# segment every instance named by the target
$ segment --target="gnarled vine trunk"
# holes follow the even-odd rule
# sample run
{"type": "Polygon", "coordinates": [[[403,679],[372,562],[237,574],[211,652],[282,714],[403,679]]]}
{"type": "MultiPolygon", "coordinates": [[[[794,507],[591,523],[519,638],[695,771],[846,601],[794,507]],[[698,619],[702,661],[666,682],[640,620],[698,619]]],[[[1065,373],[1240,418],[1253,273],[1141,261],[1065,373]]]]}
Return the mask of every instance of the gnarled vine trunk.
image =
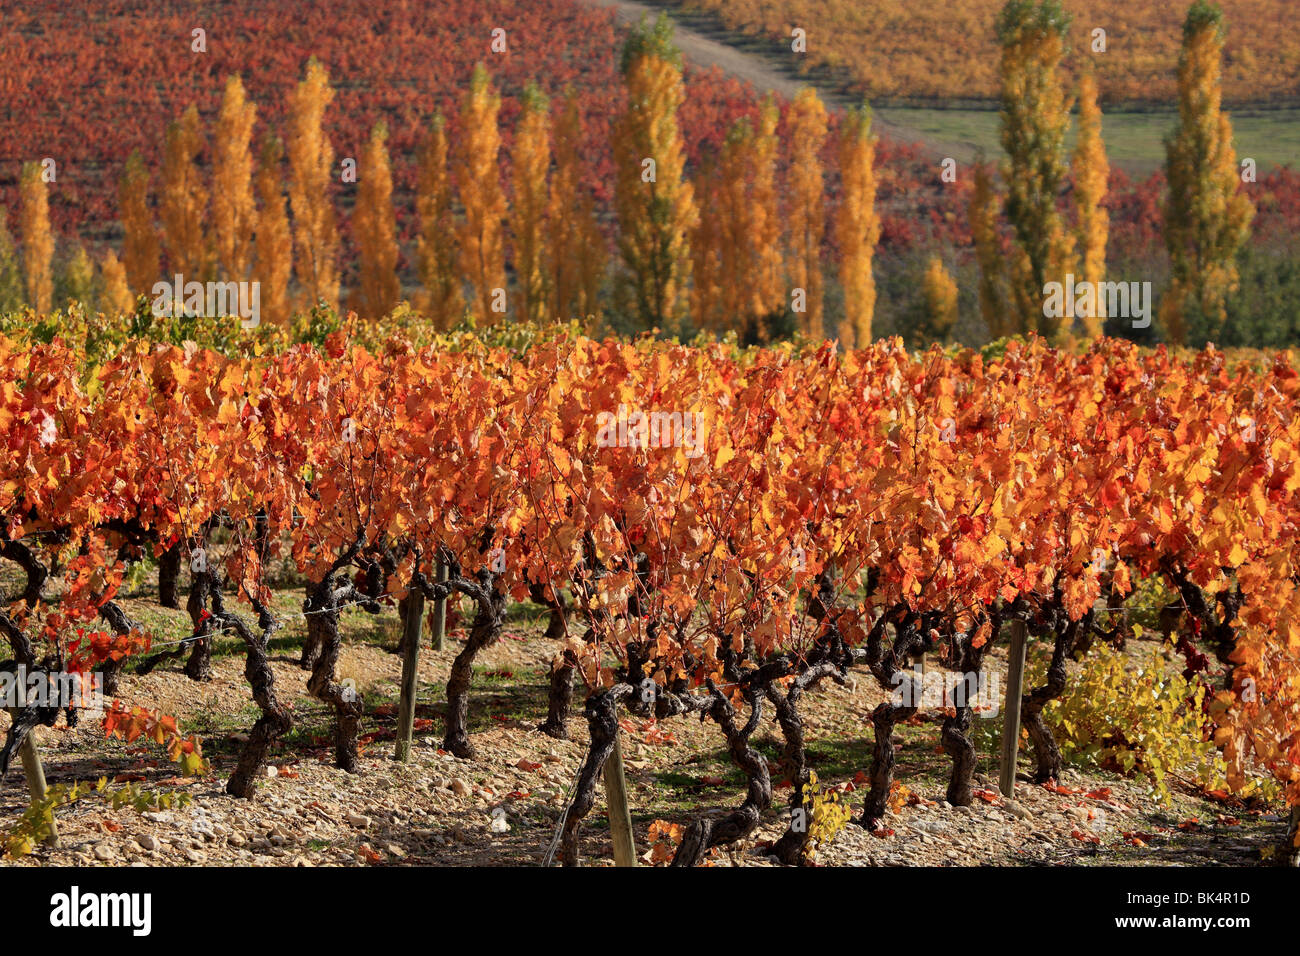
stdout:
{"type": "Polygon", "coordinates": [[[182,553],[178,543],[165,550],[158,558],[158,592],[160,606],[176,609],[180,608],[179,599],[179,581],[182,559],[182,553]]]}
{"type": "Polygon", "coordinates": [[[1034,747],[1036,766],[1034,781],[1040,783],[1059,778],[1063,768],[1063,760],[1053,735],[1042,716],[1042,712],[1047,703],[1057,698],[1064,692],[1067,681],[1066,664],[1080,630],[1090,626],[1092,614],[1090,611],[1081,621],[1070,621],[1057,628],[1045,684],[1023,695],[1021,709],[1021,722],[1029,734],[1034,747]]]}
{"type": "Polygon", "coordinates": [[[619,701],[633,692],[632,686],[625,684],[618,684],[594,694],[587,701],[583,709],[589,726],[590,744],[576,783],[573,795],[564,816],[560,841],[560,858],[565,867],[580,866],[579,841],[581,823],[594,804],[596,784],[614,747],[618,731],[617,708],[619,701]]]}
{"type": "Polygon", "coordinates": [[[809,792],[810,778],[807,765],[805,741],[802,718],[798,710],[798,703],[805,689],[824,677],[835,675],[840,670],[831,662],[821,662],[794,678],[784,694],[775,686],[769,685],[765,693],[774,706],[777,721],[782,730],[784,741],[781,769],[791,782],[792,790],[789,802],[791,821],[782,837],[773,845],[771,853],[782,863],[788,865],[801,865],[807,862],[808,843],[811,835],[805,801],[809,792]]]}
{"type": "Polygon", "coordinates": [[[335,707],[335,762],[338,767],[350,773],[356,772],[358,758],[357,739],[364,703],[360,690],[350,682],[343,684],[336,681],[336,670],[341,648],[341,636],[339,630],[339,607],[355,593],[350,585],[336,589],[333,569],[323,580],[308,587],[304,611],[307,621],[308,640],[320,648],[307,684],[310,694],[335,707]]]}
{"type": "MultiPolygon", "coordinates": [[[[984,653],[988,645],[974,646],[977,633],[985,619],[981,616],[966,633],[954,637],[959,679],[952,689],[949,697],[954,710],[953,715],[945,718],[941,733],[941,744],[953,763],[946,795],[947,801],[953,806],[969,806],[973,800],[972,781],[976,760],[976,750],[969,736],[974,717],[972,699],[978,692],[984,653]]],[[[995,639],[1000,628],[1001,617],[994,611],[989,618],[989,642],[995,639]]]]}
{"type": "MultiPolygon", "coordinates": [[[[869,829],[875,829],[885,814],[893,781],[893,773],[896,757],[892,737],[896,724],[914,715],[918,710],[914,699],[900,704],[884,701],[874,709],[871,716],[874,730],[873,758],[870,770],[870,787],[859,822],[869,829]]],[[[881,654],[877,663],[871,669],[882,687],[895,688],[905,677],[897,666],[898,661],[904,660],[912,647],[921,643],[915,616],[910,614],[897,628],[897,633],[891,649],[881,654]]]]}
{"type": "Polygon", "coordinates": [[[274,675],[267,654],[271,638],[280,625],[263,605],[255,602],[254,607],[258,614],[258,632],[254,633],[241,618],[225,611],[218,593],[214,601],[215,616],[244,640],[247,650],[245,675],[262,714],[251,729],[226,788],[228,794],[251,799],[255,794],[257,780],[261,778],[270,744],[292,728],[292,715],[276,696],[274,675]]]}
{"type": "Polygon", "coordinates": [[[447,705],[443,748],[462,758],[472,758],[476,754],[468,735],[469,692],[472,681],[474,661],[479,652],[497,640],[504,625],[507,595],[496,584],[494,575],[487,571],[481,571],[476,586],[457,575],[455,579],[456,589],[468,594],[475,600],[477,609],[465,645],[453,661],[446,687],[447,705]]]}
{"type": "Polygon", "coordinates": [[[727,739],[729,751],[733,760],[746,775],[748,782],[746,797],[741,806],[722,817],[698,816],[687,828],[670,864],[674,867],[689,867],[701,864],[710,849],[737,841],[748,835],[758,826],[762,813],[771,805],[772,789],[767,759],[748,743],[760,721],[765,690],[756,680],[745,689],[751,710],[749,719],[743,727],[737,727],[735,710],[727,697],[710,684],[714,699],[709,709],[709,716],[719,725],[727,739]]]}

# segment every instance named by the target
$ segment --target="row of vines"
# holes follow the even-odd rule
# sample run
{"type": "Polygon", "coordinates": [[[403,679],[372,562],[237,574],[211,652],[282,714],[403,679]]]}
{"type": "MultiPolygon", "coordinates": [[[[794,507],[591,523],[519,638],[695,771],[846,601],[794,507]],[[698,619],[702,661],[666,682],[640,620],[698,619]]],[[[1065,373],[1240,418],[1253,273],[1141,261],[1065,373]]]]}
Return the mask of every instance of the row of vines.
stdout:
{"type": "MultiPolygon", "coordinates": [[[[321,348],[301,344],[276,354],[231,357],[196,347],[133,343],[94,366],[59,340],[22,346],[0,337],[0,556],[21,569],[25,586],[0,602],[0,629],[12,653],[3,666],[103,672],[113,694],[127,660],[140,670],[182,655],[190,678],[210,677],[211,640],[222,632],[243,638],[250,691],[260,710],[226,788],[251,800],[269,751],[293,726],[267,658],[276,628],[267,565],[289,556],[306,580],[308,689],[332,708],[336,764],[354,771],[365,700],[337,678],[342,608],[393,614],[408,594],[468,599],[473,611],[448,681],[443,747],[466,760],[476,756],[468,721],[474,657],[501,636],[510,600],[548,604],[556,650],[543,732],[563,737],[585,718],[591,743],[564,819],[560,857],[577,864],[581,828],[618,730],[617,708],[659,721],[690,714],[714,724],[748,783],[740,806],[687,822],[673,862],[688,866],[752,832],[772,805],[775,773],[791,781],[790,808],[807,806],[813,786],[799,701],[819,681],[844,681],[855,667],[892,690],[922,648],[958,682],[979,673],[1012,619],[1053,649],[1044,685],[1028,689],[1023,706],[1038,780],[1060,777],[1062,756],[1041,710],[1066,689],[1066,657],[1125,627],[1125,603],[1141,580],[1159,579],[1178,597],[1169,607],[1189,673],[1208,688],[1204,704],[1234,789],[1262,775],[1300,804],[1300,568],[1295,542],[1300,495],[1299,379],[1288,357],[1234,364],[1213,349],[1178,356],[1105,339],[1077,356],[1033,340],[983,351],[909,353],[894,339],[865,349],[693,347],[648,339],[629,343],[559,333],[512,351],[463,336],[454,349],[393,339],[369,350],[334,332],[321,348]],[[189,566],[192,635],[163,651],[116,603],[127,565],[148,554],[161,560],[160,599],[175,602],[178,565],[189,566]],[[752,744],[754,730],[771,715],[785,736],[778,769],[752,744]]],[[[917,711],[893,698],[861,716],[876,741],[859,822],[877,827],[894,786],[893,728],[917,711]]],[[[972,701],[948,710],[941,742],[952,763],[946,799],[959,807],[973,800],[972,701]]],[[[145,706],[113,703],[110,731],[135,722],[194,772],[205,772],[198,744],[145,706]]],[[[33,727],[63,719],[56,709],[32,705],[17,711],[0,754],[1,773],[33,727]]],[[[807,857],[808,830],[792,826],[772,851],[787,863],[807,857]]]]}

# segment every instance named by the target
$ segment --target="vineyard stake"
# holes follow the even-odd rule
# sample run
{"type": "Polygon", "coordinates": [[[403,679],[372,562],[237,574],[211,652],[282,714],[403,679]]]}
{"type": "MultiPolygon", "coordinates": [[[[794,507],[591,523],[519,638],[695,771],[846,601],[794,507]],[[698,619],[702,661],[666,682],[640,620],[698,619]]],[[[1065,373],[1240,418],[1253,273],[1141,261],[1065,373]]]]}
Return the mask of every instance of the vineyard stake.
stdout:
{"type": "MultiPolygon", "coordinates": [[[[434,613],[432,625],[432,646],[434,651],[443,651],[446,614],[446,597],[440,597],[434,600],[434,613]]],[[[440,554],[436,559],[435,573],[436,581],[442,584],[448,580],[448,569],[440,554]]]]}
{"type": "Polygon", "coordinates": [[[425,597],[419,589],[413,587],[408,590],[407,603],[403,620],[403,660],[395,758],[400,762],[406,762],[409,758],[411,747],[417,695],[419,647],[423,620],[425,597]]]}
{"type": "Polygon", "coordinates": [[[614,853],[615,865],[619,867],[636,867],[636,851],[630,816],[620,741],[621,729],[616,722],[613,750],[605,764],[603,776],[608,808],[608,816],[614,853]]]}
{"type": "Polygon", "coordinates": [[[1021,620],[1011,620],[1010,625],[1011,642],[1008,654],[1008,670],[1004,712],[1000,788],[1004,800],[1012,800],[1014,795],[1026,648],[1026,623],[1021,620]]]}
{"type": "MultiPolygon", "coordinates": [[[[35,742],[35,732],[34,727],[26,736],[20,748],[20,756],[33,804],[45,798],[47,791],[46,779],[35,742]]],[[[45,841],[48,845],[55,848],[59,846],[58,832],[53,813],[51,813],[48,832],[45,841]]]]}

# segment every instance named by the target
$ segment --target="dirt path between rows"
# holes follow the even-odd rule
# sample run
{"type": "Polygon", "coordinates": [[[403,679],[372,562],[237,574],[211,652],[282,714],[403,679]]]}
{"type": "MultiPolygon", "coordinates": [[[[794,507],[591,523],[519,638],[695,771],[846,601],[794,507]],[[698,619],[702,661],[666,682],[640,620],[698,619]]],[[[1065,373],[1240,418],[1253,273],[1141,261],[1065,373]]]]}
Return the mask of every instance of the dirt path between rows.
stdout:
{"type": "MultiPolygon", "coordinates": [[[[636,0],[577,0],[587,6],[611,10],[620,26],[633,26],[644,17],[652,21],[661,13],[667,13],[675,25],[674,39],[685,60],[693,66],[706,69],[716,66],[724,72],[752,85],[759,92],[772,92],[791,100],[804,86],[814,86],[827,106],[838,111],[856,103],[857,99],[811,77],[801,76],[795,68],[797,54],[790,53],[788,65],[782,66],[775,43],[772,55],[766,56],[745,51],[711,38],[700,31],[683,23],[675,11],[661,4],[643,3],[636,0]]],[[[972,161],[976,153],[975,145],[965,141],[937,139],[912,128],[892,123],[876,112],[872,123],[886,138],[918,145],[936,157],[954,157],[960,162],[972,161]]]]}

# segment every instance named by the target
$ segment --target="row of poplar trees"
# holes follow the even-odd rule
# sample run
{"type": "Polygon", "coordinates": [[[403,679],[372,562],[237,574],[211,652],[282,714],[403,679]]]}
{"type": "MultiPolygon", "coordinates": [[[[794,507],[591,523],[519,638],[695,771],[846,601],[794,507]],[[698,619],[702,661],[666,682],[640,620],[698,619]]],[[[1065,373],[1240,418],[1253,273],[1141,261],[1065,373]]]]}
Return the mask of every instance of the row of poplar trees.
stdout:
{"type": "MultiPolygon", "coordinates": [[[[454,144],[443,116],[435,114],[417,154],[413,307],[442,329],[467,316],[491,323],[505,314],[528,320],[592,318],[611,300],[625,328],[738,332],[760,340],[783,321],[814,337],[834,333],[847,345],[870,342],[875,295],[871,260],[881,231],[875,209],[875,144],[866,107],[844,116],[834,145],[842,198],[829,222],[822,155],[830,135],[827,111],[813,90],[804,90],[789,107],[784,138],[778,135],[779,109],[769,97],[755,122],[743,118],[730,129],[720,150],[689,177],[677,113],[684,100],[682,66],[667,17],[632,31],[621,57],[627,107],[613,122],[614,222],[601,222],[590,190],[578,96],[570,89],[556,111],[535,85],[525,90],[511,151],[509,202],[500,171],[500,97],[480,64],[461,101],[454,144]],[[833,237],[846,306],[838,328],[824,329],[823,257],[828,236],[833,237]],[[619,258],[613,270],[606,269],[611,232],[619,258]]],[[[197,108],[191,107],[166,129],[160,191],[152,196],[149,172],[139,154],[130,156],[118,187],[123,252],[104,254],[98,283],[100,308],[127,311],[161,279],[260,281],[263,321],[280,322],[317,304],[340,307],[342,243],[332,189],[343,168],[322,128],[334,94],[325,68],[313,58],[292,95],[284,141],[268,131],[253,148],[257,111],[237,76],[228,79],[209,146],[197,108]]],[[[356,276],[345,305],[365,317],[386,316],[403,298],[386,128],[379,124],[355,163],[351,227],[356,276]]],[[[28,274],[48,276],[50,252],[30,243],[28,274]]],[[[31,204],[24,200],[24,235],[36,235],[27,210],[47,200],[34,179],[31,204]]],[[[51,291],[38,289],[28,300],[38,311],[49,311],[51,291]]]]}
{"type": "MultiPolygon", "coordinates": [[[[1101,335],[1105,314],[1081,318],[1082,329],[1071,328],[1069,319],[1044,317],[1044,283],[1065,282],[1067,274],[1094,284],[1105,280],[1109,217],[1103,204],[1110,172],[1102,138],[1097,86],[1091,72],[1083,72],[1078,85],[1077,139],[1071,156],[1065,150],[1071,107],[1060,72],[1069,20],[1056,0],[1010,0],[999,15],[1002,141],[1005,156],[1000,170],[1004,193],[999,194],[987,167],[977,166],[969,219],[980,275],[979,300],[985,322],[992,337],[1034,331],[1056,341],[1101,335]],[[1060,199],[1068,175],[1072,180],[1073,223],[1068,223],[1060,199]]],[[[1158,311],[1165,338],[1176,344],[1185,343],[1190,312],[1198,313],[1212,337],[1226,320],[1226,299],[1238,284],[1237,253],[1247,238],[1255,207],[1242,189],[1229,116],[1221,108],[1221,67],[1225,25],[1219,7],[1197,0],[1187,12],[1178,67],[1179,125],[1166,140],[1166,196],[1163,206],[1163,228],[1171,276],[1158,311]]]]}
{"type": "MultiPolygon", "coordinates": [[[[442,115],[434,115],[417,155],[414,307],[442,330],[468,315],[489,323],[507,314],[526,320],[592,318],[611,300],[623,327],[737,332],[751,341],[791,326],[814,339],[833,333],[847,347],[870,342],[876,292],[871,263],[880,234],[870,112],[864,107],[843,115],[833,144],[840,199],[828,224],[822,156],[830,134],[827,111],[811,88],[799,93],[782,120],[772,99],[730,128],[720,149],[689,176],[677,113],[684,100],[681,63],[667,18],[632,31],[621,58],[627,105],[612,125],[617,262],[611,296],[604,296],[609,225],[600,223],[591,193],[578,96],[570,89],[557,111],[534,85],[525,90],[512,150],[509,203],[500,172],[500,98],[480,65],[462,99],[454,145],[442,115]],[[825,328],[824,251],[832,237],[844,305],[837,327],[825,328]],[[507,246],[514,278],[508,287],[507,246]]],[[[209,153],[200,116],[193,106],[166,130],[160,194],[154,198],[142,157],[132,154],[119,185],[123,256],[105,252],[98,281],[83,248],[72,257],[63,284],[72,298],[94,285],[103,309],[129,312],[162,276],[260,281],[263,318],[278,324],[316,304],[339,308],[341,241],[331,190],[340,167],[322,124],[334,94],[324,67],[313,59],[291,97],[285,141],[267,132],[253,151],[256,111],[237,76],[226,84],[209,153]]],[[[1104,281],[1109,223],[1104,201],[1109,176],[1096,83],[1089,71],[1079,80],[1077,144],[1067,156],[1066,138],[1073,106],[1061,74],[1068,20],[1056,0],[1009,0],[1000,14],[1003,160],[999,187],[986,165],[977,163],[970,208],[981,314],[991,337],[1034,331],[1057,341],[1101,335],[1105,315],[1082,318],[1079,326],[1043,315],[1044,284],[1071,275],[1092,283],[1104,281]],[[1062,201],[1068,176],[1073,215],[1062,201]]],[[[1216,6],[1197,0],[1187,14],[1178,71],[1180,123],[1167,142],[1164,230],[1171,276],[1159,308],[1166,339],[1183,342],[1190,311],[1221,327],[1254,208],[1240,185],[1230,122],[1219,101],[1224,19],[1216,6]]],[[[365,317],[387,316],[402,298],[387,131],[377,124],[357,161],[351,223],[356,275],[346,304],[365,317]]],[[[0,216],[0,300],[8,285],[23,285],[27,301],[39,314],[50,311],[54,293],[47,188],[39,164],[27,164],[20,186],[23,282],[18,282],[11,241],[0,216]]],[[[926,337],[943,339],[957,321],[958,288],[936,257],[922,278],[926,337]]]]}

